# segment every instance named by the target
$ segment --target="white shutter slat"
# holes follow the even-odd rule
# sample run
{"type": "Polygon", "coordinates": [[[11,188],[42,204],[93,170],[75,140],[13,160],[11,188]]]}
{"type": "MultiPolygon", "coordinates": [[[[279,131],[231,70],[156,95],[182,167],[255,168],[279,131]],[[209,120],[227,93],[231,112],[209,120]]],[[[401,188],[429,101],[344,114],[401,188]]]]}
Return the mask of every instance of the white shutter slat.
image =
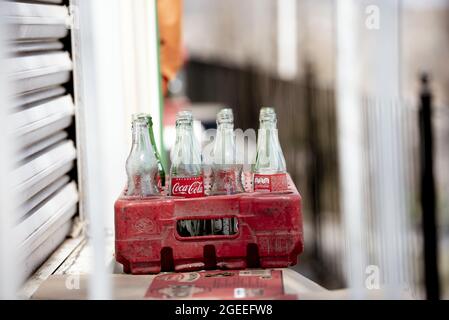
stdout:
{"type": "Polygon", "coordinates": [[[76,185],[73,181],[65,186],[52,197],[46,200],[41,206],[34,210],[25,217],[23,221],[16,226],[17,230],[18,240],[22,243],[31,236],[40,228],[42,233],[45,230],[41,228],[45,225],[49,225],[52,220],[57,220],[59,216],[65,214],[69,208],[76,204],[78,200],[78,195],[76,185]]]}
{"type": "Polygon", "coordinates": [[[72,62],[68,53],[66,52],[52,52],[48,53],[43,53],[35,55],[31,55],[8,58],[8,65],[10,68],[9,73],[12,80],[19,80],[41,76],[50,75],[50,74],[72,70],[72,62]]]}
{"type": "Polygon", "coordinates": [[[19,138],[18,143],[20,147],[28,146],[37,142],[67,127],[71,124],[74,113],[74,108],[72,98],[68,95],[54,99],[49,100],[44,103],[35,105],[15,113],[10,116],[12,122],[13,134],[19,138]]]}
{"type": "Polygon", "coordinates": [[[29,213],[33,209],[35,208],[51,195],[60,189],[70,181],[70,176],[65,175],[49,185],[49,186],[43,189],[37,194],[24,203],[18,210],[18,214],[17,219],[19,220],[29,213]]]}
{"type": "Polygon", "coordinates": [[[40,90],[38,90],[21,94],[15,96],[11,108],[16,108],[25,105],[37,102],[41,100],[44,100],[55,97],[60,96],[66,93],[65,87],[59,86],[54,86],[56,87],[47,88],[40,90]]]}
{"type": "Polygon", "coordinates": [[[63,140],[67,139],[68,135],[66,131],[59,131],[47,137],[32,144],[27,147],[20,150],[16,153],[18,163],[19,162],[23,162],[26,158],[30,157],[35,154],[63,140]]]}
{"type": "Polygon", "coordinates": [[[16,188],[17,192],[22,195],[21,200],[21,204],[32,196],[39,192],[42,188],[46,187],[73,167],[73,162],[76,157],[76,152],[72,141],[69,140],[56,145],[46,152],[38,155],[12,172],[12,179],[17,183],[16,188]]]}
{"type": "Polygon", "coordinates": [[[38,125],[38,123],[54,115],[62,114],[67,115],[73,115],[73,104],[70,95],[65,96],[61,97],[44,102],[46,103],[38,104],[25,108],[25,110],[13,114],[9,117],[13,123],[13,127],[15,128],[15,134],[20,135],[24,133],[28,132],[38,125]]]}
{"type": "Polygon", "coordinates": [[[13,88],[13,94],[17,94],[54,86],[63,84],[69,81],[71,77],[72,66],[72,62],[68,53],[66,52],[51,52],[49,53],[14,57],[8,59],[8,73],[11,80],[16,82],[13,88]]]}
{"type": "Polygon", "coordinates": [[[59,41],[28,41],[22,42],[12,44],[9,48],[9,54],[22,54],[34,52],[61,50],[63,49],[63,43],[59,41]]]}
{"type": "Polygon", "coordinates": [[[22,259],[22,265],[24,276],[29,276],[41,265],[46,261],[47,257],[51,255],[59,246],[66,238],[67,234],[69,234],[71,229],[71,221],[67,221],[57,228],[54,233],[50,234],[47,238],[43,240],[39,246],[26,257],[22,259]]]}
{"type": "Polygon", "coordinates": [[[52,38],[57,39],[64,38],[68,33],[67,25],[68,11],[67,7],[51,5],[14,2],[4,2],[2,5],[3,20],[9,25],[8,35],[8,39],[16,41],[34,39],[48,39],[52,38]]]}

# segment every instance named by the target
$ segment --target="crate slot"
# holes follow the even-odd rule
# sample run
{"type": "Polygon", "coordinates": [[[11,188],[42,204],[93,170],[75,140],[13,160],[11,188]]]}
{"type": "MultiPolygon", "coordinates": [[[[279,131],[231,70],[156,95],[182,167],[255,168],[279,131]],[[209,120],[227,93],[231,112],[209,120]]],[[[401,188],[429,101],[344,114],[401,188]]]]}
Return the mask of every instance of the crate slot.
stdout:
{"type": "Polygon", "coordinates": [[[161,271],[165,272],[169,272],[174,271],[174,264],[173,251],[171,247],[163,247],[161,250],[161,271]]]}
{"type": "Polygon", "coordinates": [[[253,243],[251,243],[247,245],[247,267],[250,268],[259,268],[260,266],[259,248],[257,244],[253,243]]]}
{"type": "Polygon", "coordinates": [[[204,259],[205,267],[206,270],[215,268],[217,264],[217,260],[215,246],[213,245],[205,245],[203,249],[203,255],[204,259]]]}

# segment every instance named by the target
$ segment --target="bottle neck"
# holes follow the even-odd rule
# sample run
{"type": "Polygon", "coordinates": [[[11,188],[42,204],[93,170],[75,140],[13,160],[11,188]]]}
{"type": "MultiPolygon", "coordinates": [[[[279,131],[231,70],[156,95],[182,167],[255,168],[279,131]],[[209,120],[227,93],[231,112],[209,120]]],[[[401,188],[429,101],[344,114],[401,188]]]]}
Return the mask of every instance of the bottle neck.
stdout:
{"type": "Polygon", "coordinates": [[[214,165],[230,165],[235,164],[236,160],[235,147],[234,132],[234,128],[233,123],[220,123],[217,128],[216,141],[214,147],[214,165]]]}
{"type": "Polygon", "coordinates": [[[259,147],[264,149],[268,149],[270,145],[274,143],[274,144],[278,145],[279,143],[278,136],[278,132],[277,128],[276,121],[262,121],[264,120],[260,121],[259,136],[259,144],[258,142],[259,147]]]}
{"type": "Polygon", "coordinates": [[[175,145],[172,151],[172,164],[170,172],[175,175],[180,175],[184,174],[191,175],[196,175],[201,173],[201,151],[194,136],[193,127],[191,121],[186,123],[177,123],[176,128],[176,140],[175,145]]]}
{"type": "Polygon", "coordinates": [[[277,121],[275,120],[261,120],[260,123],[260,129],[269,130],[277,130],[277,121]]]}
{"type": "Polygon", "coordinates": [[[257,151],[257,157],[255,167],[255,173],[272,173],[285,172],[286,168],[285,161],[278,137],[278,130],[276,125],[276,121],[271,120],[267,121],[265,120],[261,120],[258,134],[257,151]]]}
{"type": "Polygon", "coordinates": [[[149,129],[148,125],[140,123],[137,123],[133,125],[133,129],[132,142],[133,149],[152,149],[152,145],[150,137],[149,129]]]}
{"type": "Polygon", "coordinates": [[[258,133],[258,152],[261,151],[269,152],[273,149],[275,149],[279,146],[278,131],[276,127],[277,126],[261,126],[258,133]]]}
{"type": "Polygon", "coordinates": [[[221,123],[223,124],[219,124],[217,128],[217,140],[220,139],[233,140],[234,134],[234,125],[231,123],[221,123]]]}
{"type": "Polygon", "coordinates": [[[193,139],[193,128],[192,124],[178,124],[176,127],[176,142],[186,142],[193,139]]]}

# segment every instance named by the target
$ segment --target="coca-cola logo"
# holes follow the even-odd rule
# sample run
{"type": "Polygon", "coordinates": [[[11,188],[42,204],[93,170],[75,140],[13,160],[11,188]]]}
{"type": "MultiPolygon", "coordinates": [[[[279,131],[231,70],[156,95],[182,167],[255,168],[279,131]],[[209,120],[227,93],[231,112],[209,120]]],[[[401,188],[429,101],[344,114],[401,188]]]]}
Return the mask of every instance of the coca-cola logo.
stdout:
{"type": "Polygon", "coordinates": [[[183,185],[178,182],[173,186],[173,192],[177,193],[190,194],[195,194],[202,193],[203,191],[203,185],[201,182],[197,181],[189,185],[183,185]]]}
{"type": "Polygon", "coordinates": [[[191,178],[172,178],[172,194],[173,196],[196,197],[204,195],[204,185],[202,177],[195,177],[191,178]]]}

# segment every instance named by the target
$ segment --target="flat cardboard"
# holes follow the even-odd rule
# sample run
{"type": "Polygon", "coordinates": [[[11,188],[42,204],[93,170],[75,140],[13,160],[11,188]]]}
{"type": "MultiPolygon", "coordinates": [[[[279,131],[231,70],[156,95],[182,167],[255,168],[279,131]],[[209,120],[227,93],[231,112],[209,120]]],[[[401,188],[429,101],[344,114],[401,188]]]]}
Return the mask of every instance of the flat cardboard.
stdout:
{"type": "MultiPolygon", "coordinates": [[[[187,299],[212,300],[235,299],[239,300],[248,299],[299,299],[312,295],[324,294],[328,291],[292,270],[288,269],[249,269],[251,270],[206,271],[179,273],[163,273],[156,275],[137,275],[111,274],[109,277],[112,289],[112,299],[187,299]]],[[[88,298],[88,275],[68,274],[70,275],[52,275],[43,283],[33,295],[31,299],[68,299],[75,300],[88,298]]]]}

